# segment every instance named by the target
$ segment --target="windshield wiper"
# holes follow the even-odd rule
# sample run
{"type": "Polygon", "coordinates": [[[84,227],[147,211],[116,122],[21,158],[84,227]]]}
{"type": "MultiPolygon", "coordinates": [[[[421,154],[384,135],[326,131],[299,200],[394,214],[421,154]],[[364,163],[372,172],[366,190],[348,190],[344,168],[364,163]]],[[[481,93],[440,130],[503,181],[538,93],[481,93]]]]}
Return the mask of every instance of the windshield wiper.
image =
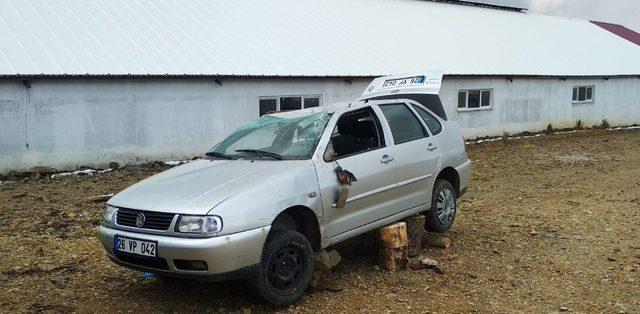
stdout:
{"type": "Polygon", "coordinates": [[[262,150],[250,149],[237,149],[236,152],[246,153],[253,154],[260,156],[266,156],[271,157],[278,160],[282,160],[283,158],[282,156],[276,153],[266,151],[262,150]]]}
{"type": "Polygon", "coordinates": [[[204,154],[207,156],[210,156],[222,158],[227,159],[234,159],[231,156],[224,154],[213,151],[210,151],[204,154]]]}

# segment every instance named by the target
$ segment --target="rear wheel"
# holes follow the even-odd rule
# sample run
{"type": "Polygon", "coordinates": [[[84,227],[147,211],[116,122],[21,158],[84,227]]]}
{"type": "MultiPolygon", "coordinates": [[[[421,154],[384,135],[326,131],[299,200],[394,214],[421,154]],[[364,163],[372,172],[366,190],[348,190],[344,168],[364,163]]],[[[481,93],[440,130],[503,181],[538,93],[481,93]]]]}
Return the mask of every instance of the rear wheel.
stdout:
{"type": "Polygon", "coordinates": [[[426,225],[426,229],[431,232],[444,233],[450,229],[454,221],[456,213],[457,213],[456,192],[452,184],[444,180],[436,180],[432,196],[431,207],[427,214],[426,225]]]}
{"type": "Polygon", "coordinates": [[[305,236],[296,231],[290,230],[282,230],[275,233],[268,238],[263,250],[259,273],[252,279],[252,284],[257,295],[264,300],[269,303],[276,306],[285,306],[293,303],[299,299],[305,291],[310,283],[313,272],[313,253],[311,245],[305,236]]]}

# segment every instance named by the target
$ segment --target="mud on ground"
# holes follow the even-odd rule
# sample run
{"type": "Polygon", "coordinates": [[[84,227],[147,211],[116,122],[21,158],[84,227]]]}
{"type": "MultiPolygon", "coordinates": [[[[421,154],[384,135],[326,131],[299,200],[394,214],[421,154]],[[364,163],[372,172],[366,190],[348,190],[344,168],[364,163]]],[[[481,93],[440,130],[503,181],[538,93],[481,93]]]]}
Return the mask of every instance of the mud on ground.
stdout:
{"type": "MultiPolygon", "coordinates": [[[[375,240],[368,234],[338,246],[344,260],[330,276],[331,290],[309,292],[299,303],[279,311],[340,312],[509,312],[555,312],[559,311],[640,313],[640,131],[589,131],[513,141],[499,141],[470,146],[469,154],[475,166],[468,194],[460,201],[460,211],[450,235],[454,244],[448,249],[428,249],[424,253],[440,262],[442,275],[430,270],[410,270],[394,273],[377,270],[375,240]]],[[[96,237],[96,230],[104,204],[87,202],[86,197],[116,192],[165,168],[156,166],[134,173],[119,171],[100,175],[65,177],[58,179],[33,179],[0,186],[0,312],[28,311],[65,312],[167,312],[270,311],[274,310],[251,297],[239,282],[211,284],[141,278],[141,273],[116,266],[107,259],[96,237]]]]}

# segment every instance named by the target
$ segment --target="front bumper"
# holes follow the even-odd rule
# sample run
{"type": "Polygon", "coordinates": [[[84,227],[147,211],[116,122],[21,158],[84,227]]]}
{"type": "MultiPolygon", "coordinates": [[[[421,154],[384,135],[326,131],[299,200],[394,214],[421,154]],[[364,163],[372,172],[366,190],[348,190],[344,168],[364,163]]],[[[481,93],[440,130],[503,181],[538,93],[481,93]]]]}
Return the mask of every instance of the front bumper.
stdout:
{"type": "Polygon", "coordinates": [[[210,238],[187,238],[129,232],[104,226],[100,226],[98,230],[100,241],[105,249],[109,258],[117,264],[134,269],[168,276],[183,277],[205,280],[225,280],[248,275],[259,265],[263,247],[271,226],[263,227],[229,235],[210,238]],[[114,248],[114,239],[116,235],[124,237],[157,242],[157,259],[143,258],[127,254],[115,253],[114,248]],[[209,267],[206,271],[184,270],[176,267],[175,260],[199,261],[205,261],[209,267]]]}

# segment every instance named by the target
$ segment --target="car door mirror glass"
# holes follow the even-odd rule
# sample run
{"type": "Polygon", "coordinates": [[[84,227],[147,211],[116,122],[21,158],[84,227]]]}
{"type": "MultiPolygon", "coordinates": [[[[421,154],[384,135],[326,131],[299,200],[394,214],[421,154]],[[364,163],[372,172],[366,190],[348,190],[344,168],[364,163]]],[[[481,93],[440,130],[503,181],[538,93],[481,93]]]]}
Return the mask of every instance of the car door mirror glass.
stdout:
{"type": "Polygon", "coordinates": [[[323,158],[325,162],[330,162],[335,161],[335,152],[333,148],[332,142],[330,141],[324,153],[324,154],[323,158]]]}

